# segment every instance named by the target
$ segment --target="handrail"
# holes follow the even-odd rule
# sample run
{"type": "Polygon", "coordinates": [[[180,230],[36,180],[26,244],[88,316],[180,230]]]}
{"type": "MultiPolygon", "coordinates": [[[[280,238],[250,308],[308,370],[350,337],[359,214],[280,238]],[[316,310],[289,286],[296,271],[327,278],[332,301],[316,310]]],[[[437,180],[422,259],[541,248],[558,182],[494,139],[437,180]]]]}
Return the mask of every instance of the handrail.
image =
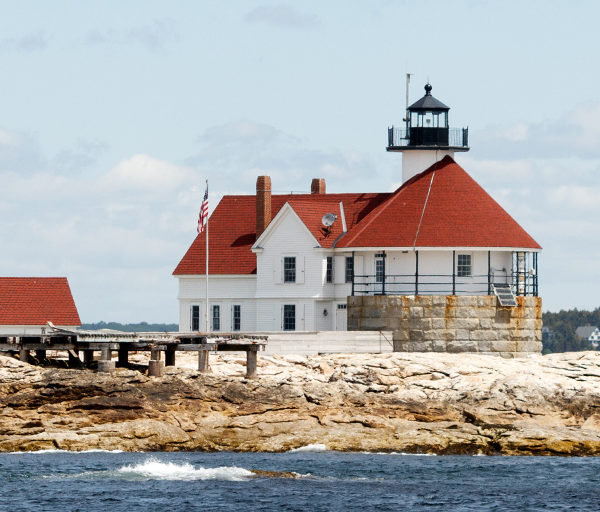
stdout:
{"type": "Polygon", "coordinates": [[[381,345],[381,337],[382,337],[387,341],[389,345],[393,348],[393,342],[388,339],[385,335],[383,331],[380,330],[379,332],[380,336],[380,353],[382,352],[381,345]]]}
{"type": "Polygon", "coordinates": [[[515,294],[521,296],[537,296],[538,288],[537,275],[526,272],[515,271],[495,278],[493,274],[473,274],[469,276],[463,276],[448,274],[421,274],[392,274],[378,275],[374,274],[354,275],[353,290],[353,295],[402,295],[435,294],[460,294],[469,293],[490,295],[490,284],[510,284],[515,294]]]}
{"type": "Polygon", "coordinates": [[[401,128],[392,127],[388,128],[388,147],[393,148],[397,147],[424,146],[457,147],[468,148],[468,128],[437,128],[413,127],[408,130],[401,128]]]}

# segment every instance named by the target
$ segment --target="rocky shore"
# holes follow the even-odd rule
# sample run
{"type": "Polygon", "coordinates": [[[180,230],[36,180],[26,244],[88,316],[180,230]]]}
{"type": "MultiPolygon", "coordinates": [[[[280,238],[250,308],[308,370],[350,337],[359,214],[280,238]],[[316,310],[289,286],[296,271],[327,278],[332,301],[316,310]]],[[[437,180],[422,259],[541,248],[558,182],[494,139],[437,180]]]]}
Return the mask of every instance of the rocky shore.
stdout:
{"type": "Polygon", "coordinates": [[[63,369],[28,365],[0,355],[0,451],[119,449],[128,451],[187,450],[285,451],[311,444],[321,444],[331,450],[388,451],[446,454],[499,454],[600,455],[600,353],[586,352],[510,359],[473,354],[411,353],[331,355],[309,357],[259,355],[258,379],[246,380],[243,355],[211,356],[212,374],[199,374],[194,370],[195,360],[181,360],[161,378],[150,378],[135,369],[120,369],[113,375],[98,374],[90,370],[63,369]]]}

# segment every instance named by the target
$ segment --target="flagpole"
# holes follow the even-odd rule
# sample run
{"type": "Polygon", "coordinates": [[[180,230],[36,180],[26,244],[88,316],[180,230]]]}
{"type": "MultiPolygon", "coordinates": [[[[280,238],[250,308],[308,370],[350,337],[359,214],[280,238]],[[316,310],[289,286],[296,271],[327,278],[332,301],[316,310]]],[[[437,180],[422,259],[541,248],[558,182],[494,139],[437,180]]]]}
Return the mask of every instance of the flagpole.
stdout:
{"type": "MultiPolygon", "coordinates": [[[[206,333],[210,332],[209,319],[209,289],[208,285],[209,275],[209,222],[208,213],[207,211],[206,224],[206,259],[205,287],[205,291],[206,305],[205,304],[206,333]]],[[[206,180],[206,189],[208,194],[208,180],[206,180]]]]}

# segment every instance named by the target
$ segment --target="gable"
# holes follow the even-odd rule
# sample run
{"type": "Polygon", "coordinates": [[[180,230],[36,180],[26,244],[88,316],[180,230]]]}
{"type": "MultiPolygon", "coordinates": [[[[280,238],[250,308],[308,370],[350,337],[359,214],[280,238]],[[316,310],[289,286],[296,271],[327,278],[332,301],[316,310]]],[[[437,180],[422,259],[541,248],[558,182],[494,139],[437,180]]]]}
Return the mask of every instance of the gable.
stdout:
{"type": "Polygon", "coordinates": [[[288,201],[286,202],[255,243],[251,249],[266,248],[272,246],[281,247],[282,243],[285,246],[291,243],[297,245],[300,240],[313,247],[319,246],[319,243],[288,201]]]}

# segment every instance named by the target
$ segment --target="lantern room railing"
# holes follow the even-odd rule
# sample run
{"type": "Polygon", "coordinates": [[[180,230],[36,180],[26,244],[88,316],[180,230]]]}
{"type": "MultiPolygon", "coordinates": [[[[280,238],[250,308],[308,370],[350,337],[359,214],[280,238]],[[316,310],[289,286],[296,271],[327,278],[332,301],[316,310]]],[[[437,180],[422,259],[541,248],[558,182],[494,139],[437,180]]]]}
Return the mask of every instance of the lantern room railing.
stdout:
{"type": "Polygon", "coordinates": [[[388,148],[403,147],[445,147],[468,148],[468,128],[436,128],[414,127],[408,130],[401,128],[396,128],[392,126],[388,131],[388,148]]]}

